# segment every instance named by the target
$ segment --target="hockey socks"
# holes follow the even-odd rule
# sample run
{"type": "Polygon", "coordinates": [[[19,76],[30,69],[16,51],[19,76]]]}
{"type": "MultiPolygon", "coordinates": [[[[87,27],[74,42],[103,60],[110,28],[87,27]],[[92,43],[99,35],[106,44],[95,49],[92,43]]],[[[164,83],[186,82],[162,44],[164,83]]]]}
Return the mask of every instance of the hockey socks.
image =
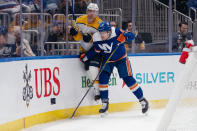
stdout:
{"type": "Polygon", "coordinates": [[[138,89],[134,91],[132,91],[135,96],[136,96],[138,100],[141,100],[143,97],[143,92],[141,88],[142,87],[137,87],[138,89]]]}
{"type": "Polygon", "coordinates": [[[143,98],[143,92],[141,88],[138,84],[137,81],[132,77],[134,76],[126,76],[128,77],[124,77],[123,79],[126,84],[133,93],[137,98],[139,100],[143,98]]]}
{"type": "Polygon", "coordinates": [[[109,103],[108,94],[108,85],[99,85],[100,91],[100,95],[102,102],[102,106],[100,110],[99,109],[99,113],[103,113],[107,112],[109,103]]]}
{"type": "Polygon", "coordinates": [[[98,80],[94,82],[94,92],[95,96],[94,97],[95,101],[96,101],[100,99],[100,95],[99,84],[98,80]]]}
{"type": "Polygon", "coordinates": [[[106,91],[100,91],[100,96],[102,101],[108,99],[108,90],[104,90],[106,91]]]}

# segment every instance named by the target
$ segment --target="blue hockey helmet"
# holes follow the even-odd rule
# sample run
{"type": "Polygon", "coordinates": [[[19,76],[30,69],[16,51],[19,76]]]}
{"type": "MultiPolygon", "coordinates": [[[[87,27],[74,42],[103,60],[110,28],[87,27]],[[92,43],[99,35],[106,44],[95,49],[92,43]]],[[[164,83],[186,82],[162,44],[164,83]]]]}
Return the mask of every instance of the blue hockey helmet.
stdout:
{"type": "Polygon", "coordinates": [[[99,26],[98,31],[101,32],[107,31],[107,33],[110,29],[111,31],[111,27],[110,23],[104,21],[102,22],[101,22],[99,26]]]}
{"type": "Polygon", "coordinates": [[[8,31],[7,27],[3,26],[0,26],[0,35],[5,35],[9,32],[8,31]]]}

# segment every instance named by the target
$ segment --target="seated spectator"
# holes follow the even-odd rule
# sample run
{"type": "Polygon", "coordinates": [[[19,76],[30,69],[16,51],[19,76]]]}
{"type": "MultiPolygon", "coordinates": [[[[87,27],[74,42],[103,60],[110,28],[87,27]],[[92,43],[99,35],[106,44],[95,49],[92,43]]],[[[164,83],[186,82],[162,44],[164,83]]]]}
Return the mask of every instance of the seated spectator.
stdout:
{"type": "MultiPolygon", "coordinates": [[[[19,13],[20,11],[20,5],[18,0],[8,0],[10,1],[6,0],[0,0],[0,12],[2,12],[10,14],[11,16],[16,13],[19,13]]],[[[22,4],[22,11],[25,13],[29,13],[31,9],[29,8],[31,7],[29,7],[24,4],[22,4]]]]}
{"type": "Polygon", "coordinates": [[[68,49],[69,47],[69,55],[79,55],[78,51],[79,53],[79,44],[73,43],[72,42],[76,41],[74,40],[72,35],[70,35],[70,29],[72,28],[71,23],[69,20],[70,23],[67,29],[68,29],[68,40],[70,43],[68,49]],[[78,49],[78,50],[77,51],[77,49],[78,49]]]}
{"type": "MultiPolygon", "coordinates": [[[[134,31],[135,37],[135,42],[137,50],[145,50],[145,44],[144,40],[143,40],[141,35],[140,35],[136,29],[136,25],[135,27],[135,33],[134,31]]],[[[133,26],[131,21],[130,20],[127,24],[127,28],[126,31],[128,32],[132,32],[132,28],[133,26]]],[[[127,50],[129,50],[127,51],[131,50],[131,48],[132,44],[130,43],[129,43],[125,45],[127,50]]]]}
{"type": "Polygon", "coordinates": [[[39,16],[35,14],[31,14],[28,20],[27,19],[27,23],[26,21],[23,26],[24,26],[24,30],[32,30],[35,29],[33,30],[38,30],[40,26],[40,22],[41,24],[39,16]]]}
{"type": "Polygon", "coordinates": [[[54,23],[52,30],[49,34],[47,41],[50,42],[60,42],[65,41],[65,34],[64,36],[65,32],[64,25],[62,22],[63,21],[56,20],[54,23]]]}
{"type": "Polygon", "coordinates": [[[19,12],[20,10],[19,4],[17,0],[8,0],[10,1],[6,0],[1,0],[0,3],[0,12],[3,12],[11,14],[19,12]]]}
{"type": "Polygon", "coordinates": [[[180,22],[179,25],[179,30],[178,32],[174,32],[172,35],[172,48],[173,52],[181,52],[185,45],[185,41],[187,40],[191,40],[192,38],[192,33],[188,32],[188,23],[186,22],[180,22]]]}
{"type": "Polygon", "coordinates": [[[51,14],[52,15],[56,14],[57,9],[58,7],[56,3],[49,3],[51,4],[47,4],[47,10],[44,12],[51,14]]]}
{"type": "MultiPolygon", "coordinates": [[[[10,26],[13,26],[11,27],[16,26],[20,26],[20,14],[15,14],[13,19],[10,24],[10,26]]],[[[25,22],[23,18],[22,21],[23,26],[26,22],[26,20],[25,22]]]]}
{"type": "Polygon", "coordinates": [[[59,20],[56,20],[54,23],[54,24],[51,31],[50,32],[47,39],[47,43],[48,41],[49,43],[45,45],[45,48],[46,50],[51,52],[51,50],[56,49],[64,49],[64,44],[59,44],[58,46],[58,42],[65,42],[65,30],[63,22],[59,20]],[[52,44],[49,42],[57,42],[57,44],[52,43],[52,44]],[[53,45],[55,46],[52,46],[53,45]]]}
{"type": "Polygon", "coordinates": [[[114,21],[110,21],[110,23],[111,27],[115,27],[116,28],[117,27],[117,23],[114,21]]]}
{"type": "Polygon", "coordinates": [[[2,26],[0,26],[0,58],[13,57],[21,56],[20,55],[20,53],[16,51],[16,45],[14,44],[9,44],[7,43],[8,39],[8,29],[6,27],[2,26]]]}
{"type": "MultiPolygon", "coordinates": [[[[41,0],[33,0],[29,1],[29,6],[31,10],[31,12],[36,13],[40,13],[41,11],[41,7],[40,9],[41,5],[41,0]]],[[[47,9],[47,5],[46,0],[43,0],[43,9],[46,10],[47,9]]]]}
{"type": "MultiPolygon", "coordinates": [[[[66,0],[59,0],[58,5],[58,7],[56,13],[59,14],[66,14],[66,0]]],[[[68,13],[71,14],[72,12],[72,7],[70,1],[68,1],[68,5],[69,3],[68,8],[68,13]]]]}
{"type": "Polygon", "coordinates": [[[86,14],[87,5],[85,1],[79,0],[75,0],[75,14],[86,14]]]}
{"type": "MultiPolygon", "coordinates": [[[[22,47],[23,53],[23,54],[25,57],[30,56],[35,56],[35,55],[32,50],[28,41],[24,38],[22,40],[23,41],[22,45],[23,43],[23,49],[22,47]]],[[[21,41],[20,31],[20,27],[15,27],[14,32],[15,38],[16,52],[17,50],[20,54],[21,48],[21,41]]]]}
{"type": "Polygon", "coordinates": [[[72,21],[70,19],[68,22],[68,28],[67,26],[68,32],[68,41],[75,41],[73,37],[70,33],[70,29],[72,28],[71,24],[72,26],[72,21]]]}

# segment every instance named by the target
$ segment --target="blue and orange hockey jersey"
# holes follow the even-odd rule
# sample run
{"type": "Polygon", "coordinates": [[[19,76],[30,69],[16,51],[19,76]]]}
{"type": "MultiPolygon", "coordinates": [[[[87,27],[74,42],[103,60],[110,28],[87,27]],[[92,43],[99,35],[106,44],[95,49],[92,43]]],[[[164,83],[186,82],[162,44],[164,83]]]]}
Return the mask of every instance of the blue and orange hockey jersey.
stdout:
{"type": "Polygon", "coordinates": [[[117,46],[119,46],[110,59],[109,62],[114,62],[126,57],[127,55],[125,47],[123,43],[128,39],[133,40],[135,37],[132,33],[128,32],[126,32],[131,34],[127,36],[130,38],[125,38],[124,34],[123,36],[124,31],[120,29],[112,27],[111,30],[111,36],[106,40],[102,40],[99,32],[96,32],[93,36],[93,48],[89,50],[86,54],[88,59],[90,59],[94,57],[97,53],[101,53],[101,54],[104,58],[104,60],[107,60],[113,51],[117,46]]]}

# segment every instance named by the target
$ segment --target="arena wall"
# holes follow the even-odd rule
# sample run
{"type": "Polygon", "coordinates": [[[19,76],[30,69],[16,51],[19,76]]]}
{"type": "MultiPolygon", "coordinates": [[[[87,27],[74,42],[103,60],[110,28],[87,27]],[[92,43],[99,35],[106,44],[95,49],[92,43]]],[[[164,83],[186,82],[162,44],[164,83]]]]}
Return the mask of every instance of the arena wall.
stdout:
{"type": "MultiPolygon", "coordinates": [[[[4,59],[0,60],[0,85],[1,89],[0,94],[0,101],[1,105],[0,112],[0,131],[15,130],[19,130],[23,128],[27,128],[37,124],[44,123],[51,121],[68,118],[71,116],[75,108],[87,90],[90,83],[90,81],[87,77],[82,64],[76,56],[60,56],[54,57],[39,57],[17,58],[4,59]]],[[[129,57],[133,70],[133,74],[141,86],[144,91],[144,96],[151,102],[151,108],[161,108],[165,106],[168,98],[180,72],[184,66],[178,62],[179,54],[155,54],[151,55],[145,54],[139,55],[130,55],[129,57]]],[[[110,107],[109,112],[114,112],[128,110],[138,110],[141,114],[140,106],[135,97],[129,90],[126,85],[123,87],[123,82],[119,77],[117,70],[115,69],[111,77],[109,84],[109,89],[110,107]]],[[[84,100],[76,114],[76,116],[97,114],[101,103],[96,103],[93,99],[93,88],[84,100]]]]}

